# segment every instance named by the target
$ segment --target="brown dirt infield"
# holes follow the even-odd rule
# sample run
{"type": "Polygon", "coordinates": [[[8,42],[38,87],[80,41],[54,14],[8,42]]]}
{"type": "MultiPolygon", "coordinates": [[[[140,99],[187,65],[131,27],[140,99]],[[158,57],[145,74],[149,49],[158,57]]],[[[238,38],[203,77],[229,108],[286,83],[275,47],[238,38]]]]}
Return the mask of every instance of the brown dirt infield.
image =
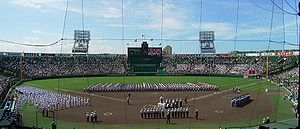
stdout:
{"type": "Polygon", "coordinates": [[[149,106],[157,105],[159,100],[159,96],[162,95],[167,99],[174,98],[180,98],[184,99],[187,95],[189,101],[187,105],[183,105],[189,107],[190,113],[190,118],[176,119],[171,119],[172,123],[206,122],[218,122],[221,118],[224,121],[232,121],[249,120],[251,116],[252,112],[255,106],[253,118],[260,116],[264,116],[272,113],[275,109],[275,107],[265,93],[261,93],[258,95],[259,99],[257,99],[257,93],[250,93],[252,101],[244,107],[231,107],[230,100],[232,97],[241,95],[235,93],[231,90],[220,90],[219,93],[203,91],[197,92],[131,92],[131,104],[127,105],[125,101],[127,97],[128,93],[122,92],[111,92],[91,94],[86,93],[79,91],[78,92],[72,91],[66,91],[71,94],[82,96],[91,98],[92,106],[84,106],[63,110],[58,112],[58,119],[73,122],[86,122],[85,114],[88,112],[94,111],[96,110],[98,117],[98,124],[126,124],[159,123],[164,123],[167,121],[164,119],[140,119],[140,108],[146,105],[149,106]],[[199,120],[193,120],[195,108],[199,109],[199,120]],[[192,98],[199,98],[193,100],[192,98]]]}

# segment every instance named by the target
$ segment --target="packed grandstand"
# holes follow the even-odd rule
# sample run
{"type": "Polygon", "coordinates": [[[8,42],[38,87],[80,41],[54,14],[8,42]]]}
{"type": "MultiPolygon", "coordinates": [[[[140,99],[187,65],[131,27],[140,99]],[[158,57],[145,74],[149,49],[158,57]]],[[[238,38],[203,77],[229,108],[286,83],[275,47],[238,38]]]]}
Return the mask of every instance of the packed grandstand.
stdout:
{"type": "MultiPolygon", "coordinates": [[[[285,87],[292,92],[297,91],[298,77],[296,73],[299,73],[298,60],[299,51],[291,50],[293,51],[276,51],[268,52],[268,63],[267,61],[267,52],[232,52],[229,54],[203,55],[191,54],[180,54],[164,55],[160,65],[164,70],[163,74],[169,75],[202,74],[227,74],[252,75],[266,75],[266,62],[268,65],[268,72],[271,80],[285,87]]],[[[0,68],[2,75],[12,76],[8,78],[6,77],[1,77],[1,92],[6,91],[7,87],[16,83],[16,78],[19,78],[21,73],[23,78],[38,78],[60,76],[75,76],[98,75],[110,75],[108,74],[119,75],[133,74],[127,63],[127,56],[122,54],[103,54],[83,55],[61,54],[28,53],[18,53],[2,52],[0,55],[0,68]],[[12,81],[6,81],[8,80],[14,80],[12,81]]]]}
{"type": "MultiPolygon", "coordinates": [[[[13,106],[17,107],[26,101],[31,101],[38,104],[38,108],[44,108],[36,101],[33,100],[37,98],[30,98],[31,94],[37,92],[38,95],[42,91],[41,97],[47,97],[46,94],[52,95],[67,96],[69,95],[61,95],[37,89],[29,90],[30,94],[25,94],[27,89],[33,89],[29,87],[20,87],[16,89],[22,97],[21,102],[17,103],[11,98],[6,96],[10,88],[22,79],[47,78],[62,76],[68,77],[85,76],[114,75],[135,75],[128,64],[127,55],[117,54],[99,54],[83,55],[61,54],[26,53],[18,53],[2,52],[0,55],[0,67],[1,73],[0,86],[1,100],[4,107],[9,108],[13,106]]],[[[244,77],[254,77],[258,78],[265,77],[267,71],[271,81],[286,88],[291,93],[285,95],[290,101],[294,102],[294,106],[297,105],[296,99],[298,95],[297,93],[299,77],[298,59],[299,51],[270,51],[267,58],[264,52],[249,52],[251,56],[250,56],[245,52],[233,52],[229,54],[204,55],[182,54],[163,55],[162,61],[159,68],[163,68],[163,72],[158,72],[154,74],[175,75],[234,75],[240,75],[244,77]],[[268,63],[268,71],[265,70],[268,63]]],[[[120,84],[98,84],[85,89],[88,92],[117,92],[124,91],[128,92],[135,91],[159,91],[163,89],[166,91],[176,91],[176,88],[183,91],[198,91],[206,89],[202,87],[208,87],[209,90],[216,91],[218,87],[207,84],[120,84]],[[121,88],[119,87],[128,87],[127,89],[121,88]],[[157,87],[156,89],[152,87],[157,87]],[[183,89],[187,87],[188,89],[183,89]]],[[[14,122],[20,119],[18,115],[18,110],[14,110],[14,112],[4,113],[3,120],[14,122]]],[[[88,100],[77,97],[72,97],[75,99],[80,99],[78,105],[85,105],[88,100]]],[[[59,108],[58,106],[52,105],[52,109],[59,108]]],[[[63,105],[70,108],[70,105],[63,105]]]]}

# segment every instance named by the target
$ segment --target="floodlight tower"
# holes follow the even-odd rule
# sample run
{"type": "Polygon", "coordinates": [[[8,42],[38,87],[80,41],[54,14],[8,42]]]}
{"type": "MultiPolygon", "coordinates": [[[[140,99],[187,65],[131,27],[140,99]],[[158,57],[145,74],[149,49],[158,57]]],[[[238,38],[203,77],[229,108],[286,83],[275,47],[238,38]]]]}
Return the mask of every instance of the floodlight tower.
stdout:
{"type": "Polygon", "coordinates": [[[88,54],[89,43],[90,39],[90,31],[86,30],[74,30],[74,42],[73,46],[72,51],[73,54],[80,53],[84,53],[88,54]]]}
{"type": "Polygon", "coordinates": [[[214,42],[215,38],[214,35],[214,31],[201,31],[199,34],[199,39],[201,47],[201,53],[211,53],[215,54],[215,49],[214,42]]]}

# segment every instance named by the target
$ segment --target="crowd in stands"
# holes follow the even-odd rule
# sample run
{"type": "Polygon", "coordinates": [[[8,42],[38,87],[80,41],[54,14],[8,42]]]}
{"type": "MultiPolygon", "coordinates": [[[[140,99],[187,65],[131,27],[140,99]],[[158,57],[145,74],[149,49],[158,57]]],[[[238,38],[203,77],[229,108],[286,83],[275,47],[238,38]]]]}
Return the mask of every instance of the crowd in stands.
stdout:
{"type": "Polygon", "coordinates": [[[290,91],[290,94],[287,95],[287,97],[290,101],[291,100],[295,101],[298,95],[297,91],[298,91],[299,72],[299,68],[297,67],[291,69],[290,70],[284,71],[278,74],[273,75],[269,78],[274,82],[275,82],[281,86],[283,86],[288,90],[290,91]]]}
{"type": "MultiPolygon", "coordinates": [[[[132,72],[128,66],[127,61],[127,56],[119,54],[112,55],[108,54],[109,55],[88,56],[84,55],[78,56],[79,55],[71,56],[23,56],[21,59],[20,56],[10,56],[0,55],[0,66],[14,71],[19,72],[21,67],[24,74],[29,77],[65,76],[88,75],[111,74],[124,74],[132,72]]],[[[259,74],[265,72],[266,65],[266,61],[265,57],[249,57],[244,56],[240,57],[232,57],[210,56],[199,56],[177,55],[170,55],[165,57],[164,55],[161,63],[161,67],[165,67],[165,73],[168,74],[242,74],[246,72],[251,69],[255,70],[259,74]]],[[[269,69],[276,68],[283,65],[282,60],[287,58],[287,63],[294,61],[289,58],[298,58],[295,56],[287,57],[277,56],[275,57],[269,57],[269,69]]]]}
{"type": "Polygon", "coordinates": [[[6,77],[2,75],[1,76],[0,74],[0,79],[2,79],[6,77]]]}
{"type": "MultiPolygon", "coordinates": [[[[77,76],[92,75],[115,74],[125,74],[133,72],[132,68],[128,67],[126,55],[116,54],[105,54],[101,55],[94,55],[52,56],[22,56],[22,57],[14,55],[0,55],[0,67],[20,74],[20,68],[24,77],[39,77],[62,76],[77,76]]],[[[165,74],[242,74],[247,73],[251,70],[255,73],[264,75],[266,71],[266,65],[267,61],[265,56],[242,56],[238,57],[214,56],[199,56],[174,54],[174,55],[163,56],[160,66],[165,68],[165,74]]],[[[286,87],[291,91],[295,91],[298,86],[297,84],[298,80],[288,79],[293,77],[299,70],[295,68],[291,70],[287,70],[295,67],[295,62],[298,62],[297,56],[270,56],[268,63],[268,70],[271,80],[286,87]]],[[[97,91],[140,91],[145,88],[145,91],[151,91],[156,89],[147,88],[148,84],[139,85],[131,84],[127,85],[123,84],[107,84],[106,89],[100,89],[95,86],[88,89],[92,92],[97,91]]],[[[185,90],[203,90],[203,88],[197,89],[190,89],[185,86],[176,86],[177,84],[171,84],[163,86],[158,86],[161,84],[157,84],[156,88],[161,88],[168,91],[185,90]]],[[[4,79],[0,79],[0,94],[9,82],[4,79]]],[[[98,85],[104,85],[103,83],[98,85]]]]}
{"type": "MultiPolygon", "coordinates": [[[[194,56],[189,56],[171,55],[173,56],[168,56],[164,57],[162,61],[162,65],[166,68],[166,73],[170,73],[170,74],[174,73],[181,74],[243,74],[249,70],[253,69],[254,70],[255,70],[257,74],[261,74],[265,72],[266,68],[266,57],[245,57],[247,56],[239,57],[220,57],[216,56],[208,57],[200,56],[192,57],[194,56]]],[[[269,69],[275,68],[279,66],[281,66],[282,60],[286,58],[287,57],[269,57],[269,69]]],[[[287,59],[287,63],[295,61],[290,59],[287,59]]],[[[298,58],[295,56],[291,56],[293,57],[288,57],[291,58],[298,58]]]]}
{"type": "Polygon", "coordinates": [[[46,110],[47,112],[52,111],[56,111],[75,107],[87,105],[90,105],[90,101],[88,98],[61,93],[59,93],[48,91],[26,86],[18,86],[17,88],[16,86],[17,97],[18,95],[16,107],[17,106],[18,107],[26,102],[33,103],[39,111],[43,111],[43,114],[46,110]]]}
{"type": "Polygon", "coordinates": [[[117,84],[111,83],[99,83],[95,85],[87,88],[88,89],[83,89],[87,92],[146,92],[165,91],[216,91],[218,90],[218,86],[210,84],[204,83],[189,83],[185,84],[173,83],[161,83],[155,84],[157,83],[151,84],[144,83],[140,84],[129,84],[115,83],[117,84]]]}
{"type": "Polygon", "coordinates": [[[4,93],[5,89],[7,89],[9,85],[9,83],[8,78],[1,78],[0,81],[0,93],[1,95],[3,91],[4,93]]]}
{"type": "Polygon", "coordinates": [[[8,92],[10,87],[17,83],[18,79],[13,77],[4,77],[0,79],[0,102],[2,102],[6,96],[7,92],[8,92]]]}
{"type": "Polygon", "coordinates": [[[24,57],[20,58],[20,56],[5,56],[1,55],[0,58],[0,66],[6,67],[8,69],[12,69],[19,72],[21,67],[25,76],[32,77],[36,77],[59,76],[65,76],[88,75],[111,74],[116,74],[125,73],[126,59],[124,55],[99,56],[76,56],[72,57],[70,56],[66,57],[54,56],[44,56],[24,57]]]}
{"type": "Polygon", "coordinates": [[[13,123],[18,122],[20,122],[21,118],[20,119],[19,111],[17,110],[15,110],[15,100],[10,100],[5,103],[4,112],[2,119],[2,121],[8,121],[13,123]]]}

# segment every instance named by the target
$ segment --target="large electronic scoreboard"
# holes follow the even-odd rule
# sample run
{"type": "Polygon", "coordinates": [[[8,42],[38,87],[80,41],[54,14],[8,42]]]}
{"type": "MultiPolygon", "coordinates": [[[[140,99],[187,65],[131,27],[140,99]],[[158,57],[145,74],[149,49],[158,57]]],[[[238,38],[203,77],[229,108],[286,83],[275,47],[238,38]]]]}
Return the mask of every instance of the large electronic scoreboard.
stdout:
{"type": "Polygon", "coordinates": [[[162,59],[162,48],[160,47],[148,47],[148,46],[147,42],[143,42],[141,47],[128,47],[128,63],[131,69],[132,69],[131,71],[135,73],[156,73],[158,69],[160,66],[162,59]]]}
{"type": "Polygon", "coordinates": [[[161,57],[162,55],[162,49],[160,48],[148,48],[147,50],[143,50],[140,48],[128,48],[128,56],[132,56],[139,57],[143,56],[146,57],[152,57],[150,56],[155,57],[161,57]]]}

